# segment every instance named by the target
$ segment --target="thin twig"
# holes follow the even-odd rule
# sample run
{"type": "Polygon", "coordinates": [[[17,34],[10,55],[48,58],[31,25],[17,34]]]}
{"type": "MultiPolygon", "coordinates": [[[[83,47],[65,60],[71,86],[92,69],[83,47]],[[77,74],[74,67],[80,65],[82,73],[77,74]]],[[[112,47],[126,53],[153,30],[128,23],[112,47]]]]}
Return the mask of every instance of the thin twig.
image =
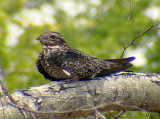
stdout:
{"type": "Polygon", "coordinates": [[[128,18],[128,23],[131,17],[132,20],[134,24],[134,21],[132,9],[133,4],[132,0],[130,0],[130,14],[128,18]]]}
{"type": "Polygon", "coordinates": [[[122,116],[126,111],[124,111],[115,117],[118,119],[118,117],[122,116]]]}
{"type": "MultiPolygon", "coordinates": [[[[127,48],[131,46],[132,45],[137,44],[133,42],[137,39],[137,38],[141,36],[148,31],[154,29],[160,29],[160,28],[152,28],[156,26],[160,23],[160,21],[154,25],[152,25],[144,31],[138,35],[134,37],[132,41],[130,42],[131,43],[126,46],[125,47],[124,42],[122,42],[123,48],[123,50],[120,58],[122,58],[127,48]]],[[[153,39],[146,42],[147,43],[153,41],[153,39]]],[[[159,37],[159,36],[158,35],[158,37],[159,37]]]]}
{"type": "MultiPolygon", "coordinates": [[[[1,80],[2,82],[2,78],[1,71],[0,72],[0,87],[1,93],[2,95],[6,95],[10,101],[11,102],[14,104],[18,104],[17,103],[14,99],[6,88],[4,88],[4,85],[3,87],[1,80]]],[[[18,108],[20,112],[21,112],[25,119],[27,118],[27,116],[24,111],[18,108]]],[[[3,107],[4,107],[2,101],[1,102],[3,107]]],[[[4,115],[4,111],[3,109],[3,113],[4,115]]],[[[4,118],[5,119],[5,115],[4,118]]]]}
{"type": "Polygon", "coordinates": [[[138,43],[135,42],[134,44],[139,45],[137,44],[143,45],[151,42],[156,39],[160,38],[159,34],[158,36],[154,38],[144,42],[138,43]]]}

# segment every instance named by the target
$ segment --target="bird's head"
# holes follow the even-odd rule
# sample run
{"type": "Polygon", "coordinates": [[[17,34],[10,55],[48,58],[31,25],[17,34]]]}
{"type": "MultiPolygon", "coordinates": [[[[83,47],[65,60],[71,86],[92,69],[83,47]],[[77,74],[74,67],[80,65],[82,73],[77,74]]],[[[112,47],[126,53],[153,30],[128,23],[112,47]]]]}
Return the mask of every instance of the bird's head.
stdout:
{"type": "Polygon", "coordinates": [[[42,46],[68,46],[68,45],[64,39],[64,37],[60,34],[56,32],[51,32],[53,31],[44,33],[37,38],[37,40],[39,40],[42,46]]]}

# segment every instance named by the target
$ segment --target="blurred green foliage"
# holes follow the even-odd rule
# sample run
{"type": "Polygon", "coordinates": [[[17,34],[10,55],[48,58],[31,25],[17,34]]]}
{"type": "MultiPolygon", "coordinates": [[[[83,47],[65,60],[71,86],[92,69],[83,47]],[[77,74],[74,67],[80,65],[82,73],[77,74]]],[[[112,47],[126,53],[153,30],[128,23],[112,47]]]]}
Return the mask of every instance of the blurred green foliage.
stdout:
{"type": "Polygon", "coordinates": [[[151,113],[143,111],[138,111],[140,112],[136,111],[128,111],[124,113],[122,114],[123,113],[119,111],[112,111],[109,113],[104,113],[104,114],[107,118],[108,119],[115,119],[115,117],[121,114],[123,115],[119,116],[118,119],[159,119],[159,114],[155,112],[153,113],[151,113]]]}
{"type": "MultiPolygon", "coordinates": [[[[45,32],[50,31],[55,31],[59,32],[63,35],[70,46],[77,49],[96,57],[103,58],[119,58],[121,55],[123,49],[122,44],[122,40],[125,45],[129,44],[134,37],[139,34],[152,25],[158,22],[157,18],[148,17],[146,14],[147,12],[154,15],[156,13],[153,11],[150,13],[148,9],[153,8],[157,9],[160,8],[160,2],[157,0],[149,1],[151,0],[135,0],[131,1],[127,0],[83,0],[79,1],[69,0],[22,0],[0,0],[0,64],[2,68],[3,82],[4,86],[8,88],[10,91],[14,91],[16,89],[22,89],[43,84],[49,82],[48,80],[44,80],[42,76],[37,70],[35,64],[36,64],[36,60],[41,49],[40,43],[35,40],[39,35],[45,32]],[[132,10],[130,9],[132,6],[132,10]]],[[[137,45],[131,46],[131,49],[135,49],[139,48],[144,50],[144,57],[146,60],[146,64],[139,67],[134,66],[132,70],[136,72],[160,72],[160,38],[157,38],[150,43],[141,45],[137,45]]],[[[145,33],[145,34],[135,41],[139,43],[145,42],[154,38],[160,33],[159,29],[155,29],[145,33]]],[[[140,114],[127,112],[125,115],[131,117],[131,114],[136,119],[147,118],[149,114],[147,114],[140,112],[140,114]]],[[[107,114],[108,118],[110,118],[109,114],[107,114]]],[[[154,117],[152,114],[150,117],[154,117]]]]}

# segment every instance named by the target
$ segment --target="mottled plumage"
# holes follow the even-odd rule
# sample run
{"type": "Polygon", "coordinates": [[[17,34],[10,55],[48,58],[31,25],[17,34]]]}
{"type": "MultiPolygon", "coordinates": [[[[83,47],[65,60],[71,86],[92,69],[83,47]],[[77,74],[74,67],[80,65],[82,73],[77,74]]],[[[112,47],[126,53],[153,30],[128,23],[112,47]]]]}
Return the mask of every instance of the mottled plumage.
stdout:
{"type": "Polygon", "coordinates": [[[119,59],[101,59],[93,57],[90,56],[82,52],[72,48],[68,46],[68,45],[64,39],[59,33],[55,32],[46,32],[38,37],[37,40],[41,41],[42,49],[37,60],[36,64],[39,71],[45,78],[53,81],[56,80],[60,80],[67,79],[69,78],[73,80],[84,79],[89,79],[98,76],[103,76],[109,74],[110,74],[124,70],[132,66],[129,62],[135,59],[134,57],[123,58],[119,59]]]}

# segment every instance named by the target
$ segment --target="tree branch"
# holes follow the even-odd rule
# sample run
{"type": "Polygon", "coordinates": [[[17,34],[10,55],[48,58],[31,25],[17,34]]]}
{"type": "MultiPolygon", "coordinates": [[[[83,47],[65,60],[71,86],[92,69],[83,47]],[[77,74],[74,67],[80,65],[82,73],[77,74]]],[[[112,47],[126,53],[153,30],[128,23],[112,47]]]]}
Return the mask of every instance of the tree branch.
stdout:
{"type": "Polygon", "coordinates": [[[158,73],[147,74],[143,73],[120,73],[118,74],[114,74],[110,76],[96,78],[93,80],[82,81],[78,81],[71,83],[61,82],[63,81],[57,82],[52,82],[48,84],[37,87],[32,87],[29,89],[19,90],[12,94],[11,93],[12,98],[17,102],[15,103],[11,102],[8,96],[1,97],[0,112],[0,118],[24,118],[24,113],[27,118],[39,118],[37,119],[46,118],[50,118],[67,119],[79,117],[81,116],[86,117],[91,115],[96,117],[98,113],[99,117],[101,114],[96,112],[115,110],[130,111],[140,111],[145,110],[149,111],[160,112],[160,74],[158,73]]]}

